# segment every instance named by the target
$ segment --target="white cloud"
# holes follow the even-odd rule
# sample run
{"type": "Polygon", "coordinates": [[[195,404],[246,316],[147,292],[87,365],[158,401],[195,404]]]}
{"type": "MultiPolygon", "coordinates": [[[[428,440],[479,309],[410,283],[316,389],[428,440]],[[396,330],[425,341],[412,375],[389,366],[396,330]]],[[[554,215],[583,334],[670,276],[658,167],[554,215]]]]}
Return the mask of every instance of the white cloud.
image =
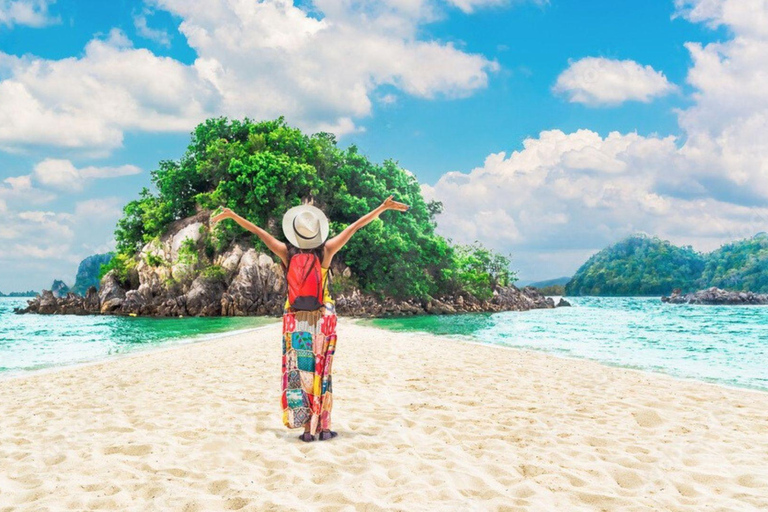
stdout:
{"type": "MultiPolygon", "coordinates": [[[[425,195],[444,202],[445,212],[437,219],[442,233],[465,243],[476,237],[502,251],[512,251],[525,277],[543,278],[572,273],[591,253],[631,233],[641,231],[704,250],[712,250],[724,242],[754,235],[768,226],[768,145],[764,144],[768,126],[768,22],[768,2],[748,0],[679,0],[680,15],[691,21],[726,27],[734,34],[730,40],[709,44],[687,43],[693,61],[686,80],[694,88],[693,105],[678,112],[680,138],[612,133],[605,137],[586,129],[567,134],[557,130],[546,131],[523,142],[523,149],[511,154],[490,154],[482,166],[467,173],[448,172],[433,186],[423,185],[425,195]],[[488,236],[473,228],[483,222],[488,236]],[[510,220],[486,212],[505,212],[510,220]]],[[[633,63],[620,66],[607,81],[605,69],[615,67],[616,61],[576,61],[558,82],[573,101],[604,104],[632,97],[643,101],[670,86],[660,73],[633,63]],[[633,72],[636,89],[629,92],[623,84],[633,72]],[[593,79],[586,79],[592,69],[593,79]]]]}
{"type": "Polygon", "coordinates": [[[54,278],[62,279],[72,285],[77,265],[84,257],[114,249],[114,226],[121,213],[122,200],[114,196],[77,202],[67,211],[36,210],[26,209],[21,205],[15,208],[9,204],[0,227],[0,277],[5,291],[21,289],[48,287],[54,278]],[[20,272],[20,268],[28,268],[32,276],[20,272]]]}
{"type": "Polygon", "coordinates": [[[20,204],[42,204],[52,200],[56,197],[49,192],[45,191],[33,186],[32,182],[31,175],[23,175],[25,176],[7,177],[0,185],[0,199],[7,203],[8,202],[20,204]]]}
{"type": "Polygon", "coordinates": [[[675,0],[675,4],[680,14],[693,22],[703,22],[714,28],[725,26],[729,27],[732,31],[741,36],[763,38],[768,37],[768,7],[765,0],[675,0]]]}
{"type": "Polygon", "coordinates": [[[134,15],[133,19],[134,25],[139,36],[156,42],[162,46],[166,47],[170,47],[171,43],[171,38],[167,31],[160,29],[154,29],[148,26],[147,16],[151,15],[153,11],[146,9],[139,14],[134,15]]]}
{"type": "Polygon", "coordinates": [[[285,0],[254,2],[247,0],[194,1],[155,0],[153,8],[166,10],[182,19],[179,29],[198,56],[192,66],[133,47],[122,32],[114,29],[108,38],[89,41],[83,56],[56,60],[0,54],[0,89],[0,147],[11,148],[38,145],[107,150],[121,146],[125,131],[161,132],[166,131],[186,132],[211,115],[246,116],[259,119],[283,115],[306,130],[325,129],[342,135],[359,129],[356,121],[371,114],[373,95],[380,86],[392,86],[407,94],[428,99],[464,97],[487,85],[488,74],[498,69],[498,64],[480,55],[466,53],[450,43],[420,39],[420,26],[435,19],[435,5],[427,1],[350,2],[335,0],[318,0],[314,5],[322,15],[321,20],[285,0]]]}
{"type": "Polygon", "coordinates": [[[113,198],[94,199],[77,202],[74,213],[75,217],[85,220],[104,219],[104,218],[115,219],[120,218],[122,211],[122,204],[119,199],[112,197],[113,198]]]}
{"type": "Polygon", "coordinates": [[[48,158],[38,163],[34,168],[32,175],[38,183],[58,189],[68,191],[77,191],[82,189],[88,179],[111,178],[137,174],[142,172],[140,168],[132,165],[126,165],[115,167],[102,167],[90,166],[80,169],[76,168],[70,160],[48,158]]]}
{"type": "Polygon", "coordinates": [[[605,137],[585,129],[567,134],[555,129],[525,140],[522,149],[508,156],[504,153],[489,155],[483,166],[466,173],[447,173],[434,186],[422,185],[425,197],[443,201],[444,211],[438,218],[439,232],[465,244],[478,239],[498,250],[514,252],[515,263],[527,276],[540,277],[569,274],[584,260],[582,256],[605,246],[635,231],[644,231],[683,243],[692,243],[703,249],[713,249],[723,241],[750,235],[762,230],[760,219],[768,220],[768,207],[753,208],[715,199],[705,194],[686,197],[674,188],[682,184],[695,191],[704,175],[699,175],[674,138],[643,137],[639,135],[612,133],[605,137]],[[543,260],[537,255],[549,255],[543,260]]]}
{"type": "Polygon", "coordinates": [[[571,63],[567,69],[560,74],[553,89],[557,93],[565,94],[570,102],[591,105],[617,105],[627,101],[649,102],[654,98],[666,95],[675,90],[675,86],[668,81],[664,74],[647,65],[643,66],[632,60],[616,60],[604,58],[587,57],[571,63]]]}
{"type": "Polygon", "coordinates": [[[55,0],[0,0],[0,26],[3,25],[10,27],[16,25],[24,25],[34,27],[41,27],[59,22],[59,18],[51,17],[48,11],[49,6],[55,2],[55,0]]]}
{"type": "Polygon", "coordinates": [[[88,43],[83,57],[52,61],[30,57],[16,57],[0,53],[0,68],[8,78],[0,83],[0,143],[6,146],[40,144],[80,148],[111,148],[121,145],[124,130],[161,131],[185,131],[207,114],[209,102],[214,93],[210,86],[200,82],[194,70],[175,60],[156,56],[147,50],[131,48],[123,33],[114,29],[106,40],[95,39],[88,43]]]}
{"type": "MultiPolygon", "coordinates": [[[[448,3],[456,7],[466,13],[471,13],[480,8],[499,6],[512,3],[512,0],[447,0],[448,3]]],[[[550,0],[532,0],[531,3],[542,5],[548,4],[550,0]]]]}

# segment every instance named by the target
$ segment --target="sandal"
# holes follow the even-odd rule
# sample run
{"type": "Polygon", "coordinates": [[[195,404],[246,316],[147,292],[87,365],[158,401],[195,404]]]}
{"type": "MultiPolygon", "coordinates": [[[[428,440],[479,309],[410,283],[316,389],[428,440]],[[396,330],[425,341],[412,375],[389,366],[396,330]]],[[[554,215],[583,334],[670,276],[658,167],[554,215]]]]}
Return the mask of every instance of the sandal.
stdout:
{"type": "Polygon", "coordinates": [[[338,436],[338,433],[334,431],[321,431],[319,435],[319,439],[320,441],[329,440],[334,438],[338,436]]]}
{"type": "Polygon", "coordinates": [[[298,439],[304,442],[311,442],[315,440],[315,438],[311,433],[307,432],[306,432],[297,437],[299,438],[298,439]]]}

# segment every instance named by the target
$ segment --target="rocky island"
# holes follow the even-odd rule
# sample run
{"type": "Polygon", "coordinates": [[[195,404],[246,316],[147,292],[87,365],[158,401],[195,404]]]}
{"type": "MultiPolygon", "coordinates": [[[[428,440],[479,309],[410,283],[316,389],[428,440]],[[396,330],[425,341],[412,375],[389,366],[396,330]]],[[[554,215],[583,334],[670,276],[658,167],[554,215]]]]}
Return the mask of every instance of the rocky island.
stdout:
{"type": "Polygon", "coordinates": [[[283,269],[258,239],[232,223],[210,224],[211,212],[224,205],[277,235],[280,218],[288,208],[309,200],[326,212],[331,220],[331,233],[337,233],[379,204],[389,194],[411,206],[407,215],[384,215],[359,232],[334,259],[331,269],[331,288],[339,314],[366,317],[377,316],[505,311],[555,307],[553,300],[530,288],[515,288],[509,259],[476,243],[468,246],[457,245],[435,233],[436,218],[443,206],[438,202],[424,200],[417,178],[391,161],[374,165],[353,146],[342,151],[330,134],[305,135],[282,120],[259,122],[210,119],[196,128],[187,151],[179,161],[162,161],[151,177],[157,193],[144,189],[138,199],[128,203],[114,233],[118,247],[113,257],[93,258],[81,265],[81,273],[101,265],[100,287],[91,286],[79,294],[59,289],[42,293],[17,312],[48,314],[105,314],[166,317],[211,316],[281,315],[286,295],[283,269]]]}
{"type": "Polygon", "coordinates": [[[710,288],[692,293],[683,294],[679,290],[675,290],[670,296],[662,296],[661,301],[665,303],[674,304],[717,305],[768,305],[768,294],[762,294],[750,292],[724,290],[716,287],[710,287],[710,288]]]}
{"type": "MultiPolygon", "coordinates": [[[[71,292],[61,296],[48,289],[32,300],[18,313],[61,314],[108,314],[167,317],[188,316],[224,316],[281,315],[286,293],[283,269],[271,256],[241,243],[235,243],[227,250],[215,256],[211,265],[198,268],[206,258],[204,241],[210,232],[210,213],[204,212],[173,223],[163,237],[144,246],[136,257],[137,263],[123,282],[115,269],[110,271],[101,280],[99,289],[92,286],[81,296],[71,292]]],[[[497,285],[489,299],[481,300],[466,292],[420,300],[399,300],[389,297],[379,299],[356,288],[348,289],[336,295],[337,313],[349,316],[371,317],[424,314],[448,314],[472,312],[519,311],[555,307],[553,300],[542,295],[534,288],[497,285]]],[[[334,264],[331,273],[345,280],[351,277],[351,269],[343,264],[334,264]]]]}

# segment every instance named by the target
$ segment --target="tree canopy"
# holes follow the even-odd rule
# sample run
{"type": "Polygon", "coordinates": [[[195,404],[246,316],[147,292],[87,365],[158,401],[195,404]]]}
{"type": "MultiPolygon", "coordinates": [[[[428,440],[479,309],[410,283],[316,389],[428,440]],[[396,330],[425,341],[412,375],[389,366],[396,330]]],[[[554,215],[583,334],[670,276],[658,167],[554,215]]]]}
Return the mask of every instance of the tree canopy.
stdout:
{"type": "MultiPolygon", "coordinates": [[[[484,297],[490,295],[492,285],[506,283],[514,277],[507,258],[489,251],[478,244],[456,249],[449,241],[435,233],[435,216],[442,209],[439,202],[425,202],[417,178],[390,159],[378,165],[359,152],[357,147],[339,148],[333,135],[325,133],[307,135],[287,125],[283,118],[261,122],[217,118],[208,120],[196,127],[186,153],[178,160],[163,160],[152,174],[152,182],[157,191],[142,190],[138,199],[127,204],[116,230],[118,258],[113,259],[113,266],[126,265],[142,245],[161,235],[172,221],[194,214],[197,210],[227,207],[284,240],[279,222],[287,209],[309,199],[326,213],[331,223],[331,235],[335,234],[377,206],[391,194],[411,207],[407,213],[389,211],[357,233],[336,257],[350,267],[360,288],[365,291],[397,298],[434,296],[459,289],[484,297]]],[[[246,241],[266,251],[260,240],[232,223],[220,223],[212,251],[220,252],[235,241],[246,241]]]]}
{"type": "Polygon", "coordinates": [[[702,287],[715,286],[725,289],[737,291],[750,291],[758,293],[768,293],[768,235],[760,234],[752,238],[729,243],[708,254],[701,279],[702,287]]]}
{"type": "Polygon", "coordinates": [[[597,253],[582,265],[565,287],[566,295],[626,296],[637,295],[662,295],[671,293],[673,289],[679,288],[685,291],[692,291],[696,288],[705,265],[705,257],[690,247],[678,247],[658,238],[641,235],[633,235],[597,253]]]}

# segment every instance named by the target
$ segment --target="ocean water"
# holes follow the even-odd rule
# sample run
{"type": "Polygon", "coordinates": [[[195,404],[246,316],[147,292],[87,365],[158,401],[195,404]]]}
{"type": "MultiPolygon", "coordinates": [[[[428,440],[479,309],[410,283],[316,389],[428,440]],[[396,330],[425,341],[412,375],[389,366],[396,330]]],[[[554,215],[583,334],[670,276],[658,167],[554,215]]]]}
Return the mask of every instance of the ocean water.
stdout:
{"type": "Polygon", "coordinates": [[[397,331],[422,331],[444,335],[458,336],[480,343],[545,351],[562,356],[587,359],[607,364],[669,374],[673,376],[753,389],[768,390],[768,306],[705,306],[665,305],[657,298],[585,298],[568,298],[574,307],[545,310],[452,316],[427,316],[393,319],[377,319],[369,321],[373,325],[397,331]]]}
{"type": "Polygon", "coordinates": [[[278,320],[266,317],[188,318],[141,318],[106,316],[15,315],[12,308],[26,305],[26,298],[0,298],[0,377],[46,368],[76,364],[99,360],[120,354],[161,346],[199,341],[224,332],[255,328],[278,320]]]}

